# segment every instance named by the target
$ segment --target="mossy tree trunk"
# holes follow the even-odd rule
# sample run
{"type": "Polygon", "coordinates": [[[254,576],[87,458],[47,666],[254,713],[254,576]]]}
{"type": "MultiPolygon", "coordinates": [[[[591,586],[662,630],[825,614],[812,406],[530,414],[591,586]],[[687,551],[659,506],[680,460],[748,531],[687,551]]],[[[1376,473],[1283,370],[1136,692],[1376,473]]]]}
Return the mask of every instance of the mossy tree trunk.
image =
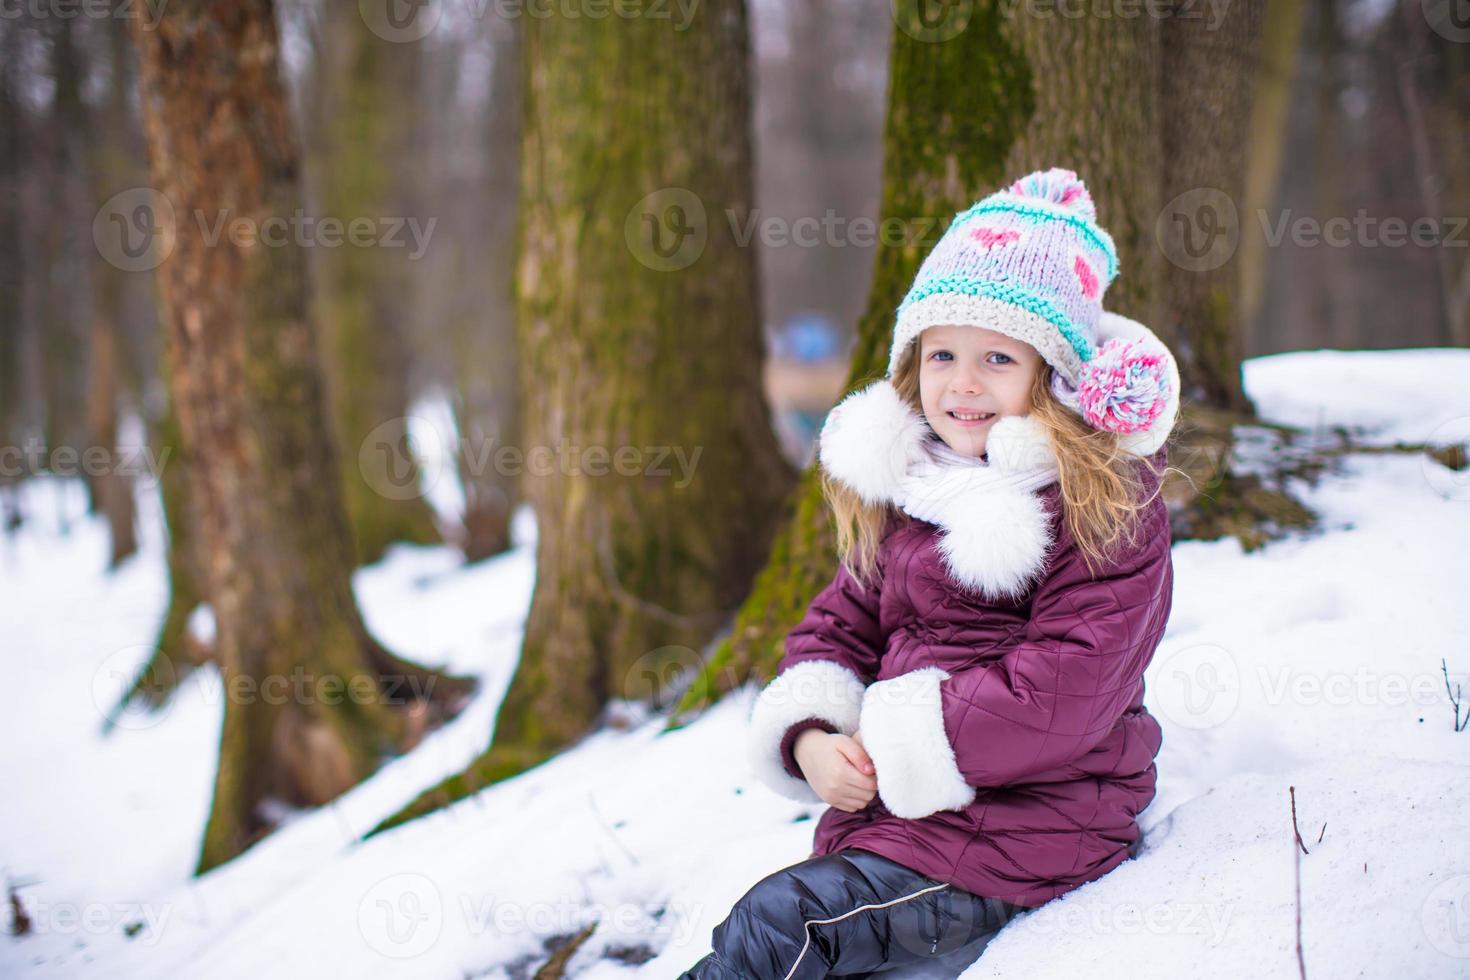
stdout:
{"type": "Polygon", "coordinates": [[[660,697],[670,677],[696,666],[701,650],[747,594],[794,475],[778,449],[761,386],[763,349],[754,252],[736,236],[751,218],[752,168],[747,16],[743,0],[701,3],[682,30],[659,3],[633,18],[526,17],[523,30],[524,98],[518,279],[523,445],[529,458],[522,486],[538,517],[537,579],[519,666],[500,710],[491,748],[465,772],[433,790],[384,825],[403,821],[535,764],[589,732],[610,699],[660,697]],[[533,464],[533,455],[566,444],[571,463],[533,464]]]}
{"type": "Polygon", "coordinates": [[[1199,9],[1182,6],[1162,21],[1162,114],[1164,206],[1159,243],[1167,263],[1158,332],[1178,356],[1184,397],[1195,404],[1251,415],[1254,411],[1245,395],[1240,374],[1246,331],[1243,314],[1239,236],[1260,231],[1245,198],[1248,137],[1257,80],[1265,0],[1237,0],[1204,17],[1199,9]]]}
{"type": "MultiPolygon", "coordinates": [[[[858,324],[848,390],[884,376],[895,311],[925,257],[956,212],[1030,170],[1060,165],[1079,171],[1096,199],[1101,219],[1115,237],[1125,270],[1109,291],[1109,307],[1133,316],[1148,316],[1158,286],[1153,264],[1152,225],[1157,198],[1158,25],[1149,18],[1061,17],[1051,5],[1051,14],[1006,16],[1007,4],[954,5],[947,16],[931,17],[921,2],[899,3],[891,52],[880,221],[907,222],[918,234],[901,246],[881,245],[867,311],[858,324]]],[[[677,727],[710,702],[753,676],[769,676],[780,658],[785,637],[836,567],[835,541],[814,465],[806,472],[769,561],[740,612],[732,633],[681,700],[669,723],[677,727]]]]}
{"type": "Polygon", "coordinates": [[[222,216],[258,229],[295,211],[300,201],[299,159],[282,87],[274,12],[269,0],[203,0],[169,5],[153,29],[132,22],[141,65],[140,87],[153,187],[171,203],[177,221],[163,232],[172,249],[157,271],[170,389],[198,503],[201,556],[217,629],[217,656],[226,697],[214,798],[198,864],[201,873],[239,854],[273,828],[275,807],[320,805],[349,788],[462,702],[471,684],[397,659],[368,636],[351,591],[352,552],[314,329],[309,321],[305,257],[290,235],[278,244],[223,235],[211,245],[204,231],[222,216]]]}
{"type": "MultiPolygon", "coordinates": [[[[336,434],[342,449],[339,461],[357,563],[376,562],[392,542],[434,543],[441,539],[431,509],[419,491],[419,468],[407,442],[409,383],[404,303],[415,266],[413,239],[404,231],[380,241],[315,249],[328,384],[336,434]]],[[[395,169],[414,162],[404,148],[408,143],[420,44],[388,42],[371,32],[355,3],[327,5],[322,77],[327,101],[319,183],[324,216],[338,218],[346,225],[365,218],[383,230],[387,219],[408,217],[392,193],[395,169]]]]}

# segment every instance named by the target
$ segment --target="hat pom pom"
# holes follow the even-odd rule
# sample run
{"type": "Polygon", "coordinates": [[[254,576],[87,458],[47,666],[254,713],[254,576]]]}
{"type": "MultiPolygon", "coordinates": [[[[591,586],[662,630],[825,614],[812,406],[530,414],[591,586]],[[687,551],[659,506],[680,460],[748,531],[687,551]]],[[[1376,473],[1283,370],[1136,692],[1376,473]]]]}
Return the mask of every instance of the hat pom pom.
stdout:
{"type": "Polygon", "coordinates": [[[1123,434],[1139,432],[1148,428],[1167,407],[1170,385],[1166,352],[1155,349],[1143,339],[1129,340],[1113,338],[1106,341],[1083,367],[1076,387],[1082,415],[1093,428],[1123,434]]]}
{"type": "Polygon", "coordinates": [[[1034,197],[1074,211],[1094,221],[1096,216],[1094,203],[1082,180],[1071,170],[1053,167],[1044,171],[1036,171],[1014,182],[1009,190],[1017,195],[1034,197]]]}

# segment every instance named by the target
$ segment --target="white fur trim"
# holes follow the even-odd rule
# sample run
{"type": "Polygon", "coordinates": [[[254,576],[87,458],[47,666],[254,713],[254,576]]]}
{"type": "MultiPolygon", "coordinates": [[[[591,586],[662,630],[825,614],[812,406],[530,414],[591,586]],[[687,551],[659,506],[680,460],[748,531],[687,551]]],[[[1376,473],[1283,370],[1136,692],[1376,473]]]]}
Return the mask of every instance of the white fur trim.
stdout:
{"type": "Polygon", "coordinates": [[[811,717],[821,718],[849,736],[857,731],[865,684],[854,672],[836,661],[809,660],[800,662],[783,671],[766,686],[757,698],[750,718],[747,745],[751,769],[760,780],[780,795],[802,802],[821,803],[821,799],[805,780],[792,777],[783,767],[779,745],[791,725],[811,717]]]}
{"type": "Polygon", "coordinates": [[[819,459],[830,475],[853,489],[865,503],[875,504],[891,500],[911,460],[922,451],[922,443],[927,433],[927,422],[905,403],[892,384],[885,380],[876,382],[847,396],[830,412],[819,437],[819,459]]]}
{"type": "Polygon", "coordinates": [[[917,820],[944,809],[959,810],[973,802],[976,790],[967,783],[960,772],[944,726],[940,682],[951,675],[940,668],[930,666],[869,686],[864,695],[859,728],[862,744],[875,765],[879,796],[886,807],[897,817],[917,820]]]}
{"type": "Polygon", "coordinates": [[[1121,448],[1142,456],[1150,456],[1164,444],[1176,423],[1180,407],[1180,391],[1181,383],[1177,363],[1172,353],[1151,330],[1139,322],[1109,311],[1103,311],[1098,322],[1098,346],[1115,337],[1127,340],[1144,340],[1164,354],[1170,381],[1170,391],[1165,409],[1155,421],[1145,430],[1120,436],[1119,441],[1121,448]]]}
{"type": "Polygon", "coordinates": [[[1031,415],[1019,416],[1005,416],[995,422],[986,437],[985,452],[990,465],[1001,471],[1014,472],[1037,469],[1055,469],[1056,462],[1050,436],[1044,424],[1031,415]]]}
{"type": "Polygon", "coordinates": [[[954,579],[989,597],[1018,597],[1025,594],[1044,570],[1048,551],[1053,540],[1049,516],[1039,496],[1023,490],[998,490],[987,495],[983,504],[952,508],[944,522],[947,530],[939,542],[939,549],[954,579]]]}

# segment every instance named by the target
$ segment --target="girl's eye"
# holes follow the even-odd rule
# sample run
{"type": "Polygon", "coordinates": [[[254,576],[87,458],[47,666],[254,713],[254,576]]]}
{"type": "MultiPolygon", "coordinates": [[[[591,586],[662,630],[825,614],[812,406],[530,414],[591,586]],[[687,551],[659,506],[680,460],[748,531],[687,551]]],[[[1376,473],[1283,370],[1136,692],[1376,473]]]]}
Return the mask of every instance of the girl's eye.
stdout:
{"type": "Polygon", "coordinates": [[[942,360],[953,360],[953,355],[948,350],[939,350],[931,353],[931,358],[942,360]]]}
{"type": "Polygon", "coordinates": [[[1010,363],[1012,360],[1009,355],[999,352],[995,352],[990,356],[1002,358],[1003,360],[996,363],[1010,363]]]}

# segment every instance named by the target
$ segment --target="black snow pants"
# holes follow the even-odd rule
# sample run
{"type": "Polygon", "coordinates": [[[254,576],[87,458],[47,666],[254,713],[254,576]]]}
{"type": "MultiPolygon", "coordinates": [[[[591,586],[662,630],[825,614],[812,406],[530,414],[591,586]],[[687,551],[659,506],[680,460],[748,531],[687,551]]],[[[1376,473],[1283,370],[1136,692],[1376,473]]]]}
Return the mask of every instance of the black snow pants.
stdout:
{"type": "Polygon", "coordinates": [[[960,963],[946,976],[957,977],[1011,918],[1026,909],[1005,901],[978,896],[918,873],[873,852],[850,848],[785,867],[761,880],[742,897],[725,920],[713,929],[713,951],[680,976],[679,980],[815,980],[826,977],[865,977],[911,965],[960,963]]]}

